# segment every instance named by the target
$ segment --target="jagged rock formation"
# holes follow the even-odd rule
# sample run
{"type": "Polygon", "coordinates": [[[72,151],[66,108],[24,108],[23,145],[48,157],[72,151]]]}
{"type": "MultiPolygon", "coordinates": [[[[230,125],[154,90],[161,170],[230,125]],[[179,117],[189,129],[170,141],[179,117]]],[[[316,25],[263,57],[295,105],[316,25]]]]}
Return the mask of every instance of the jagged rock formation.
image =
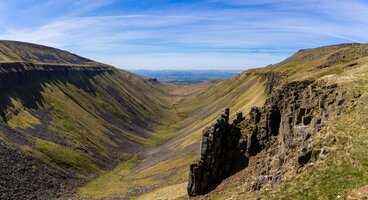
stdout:
{"type": "Polygon", "coordinates": [[[231,124],[229,124],[229,109],[226,109],[213,125],[203,130],[201,145],[201,155],[200,160],[190,165],[190,175],[188,187],[188,194],[192,196],[206,193],[210,189],[217,183],[218,183],[233,171],[239,164],[235,164],[239,157],[237,145],[241,136],[240,130],[237,126],[243,119],[242,114],[238,113],[238,118],[231,124]]]}
{"type": "Polygon", "coordinates": [[[320,155],[327,153],[323,146],[314,146],[313,140],[320,132],[324,123],[330,118],[340,114],[348,102],[346,98],[346,92],[339,91],[337,85],[324,82],[317,82],[310,80],[291,82],[285,85],[279,90],[275,90],[269,95],[263,108],[253,107],[245,120],[240,113],[232,125],[228,124],[228,109],[217,121],[213,126],[205,129],[202,138],[201,155],[200,160],[190,166],[190,173],[188,189],[189,196],[201,195],[212,189],[224,178],[226,173],[235,171],[239,160],[253,160],[251,173],[245,180],[250,190],[258,190],[268,184],[272,186],[282,181],[285,174],[297,173],[307,164],[318,159],[320,155]]]}
{"type": "Polygon", "coordinates": [[[326,153],[323,147],[317,146],[313,146],[313,139],[318,135],[321,130],[324,123],[330,118],[340,114],[346,105],[347,101],[345,97],[346,92],[339,91],[336,84],[328,84],[324,82],[307,81],[294,82],[288,83],[279,90],[272,93],[267,100],[263,108],[253,108],[249,116],[245,121],[242,128],[242,138],[240,142],[240,150],[247,157],[252,157],[263,151],[265,157],[257,159],[255,168],[262,169],[253,172],[252,176],[254,180],[249,180],[251,189],[257,190],[268,184],[272,185],[281,182],[285,174],[299,172],[303,166],[312,161],[318,160],[320,155],[326,153]]]}
{"type": "Polygon", "coordinates": [[[283,77],[284,76],[280,73],[268,72],[264,73],[256,73],[256,75],[260,76],[262,80],[266,81],[265,87],[265,91],[267,95],[271,94],[275,87],[277,87],[280,83],[280,82],[283,77]]]}

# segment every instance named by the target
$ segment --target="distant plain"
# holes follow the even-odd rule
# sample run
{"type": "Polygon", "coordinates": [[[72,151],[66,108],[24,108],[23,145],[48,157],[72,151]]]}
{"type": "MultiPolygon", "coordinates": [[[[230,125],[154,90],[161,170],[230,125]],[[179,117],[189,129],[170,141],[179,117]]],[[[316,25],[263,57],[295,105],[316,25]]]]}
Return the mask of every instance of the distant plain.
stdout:
{"type": "Polygon", "coordinates": [[[179,85],[186,85],[200,83],[212,80],[221,80],[229,78],[234,76],[242,72],[242,70],[130,70],[134,73],[148,78],[155,78],[159,81],[164,82],[171,83],[179,85]]]}

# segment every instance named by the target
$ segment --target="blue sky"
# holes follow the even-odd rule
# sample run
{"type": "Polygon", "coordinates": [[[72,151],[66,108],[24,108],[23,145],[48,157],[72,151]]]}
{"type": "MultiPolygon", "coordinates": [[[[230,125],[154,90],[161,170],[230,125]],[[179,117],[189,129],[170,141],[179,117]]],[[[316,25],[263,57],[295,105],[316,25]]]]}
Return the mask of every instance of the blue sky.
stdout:
{"type": "Polygon", "coordinates": [[[259,67],[278,62],[300,49],[339,43],[354,42],[368,42],[368,0],[293,0],[205,0],[201,1],[189,0],[185,1],[181,0],[172,1],[166,0],[61,0],[1,0],[0,5],[0,39],[18,40],[47,45],[67,50],[85,57],[126,69],[247,69],[253,67],[259,67]]]}

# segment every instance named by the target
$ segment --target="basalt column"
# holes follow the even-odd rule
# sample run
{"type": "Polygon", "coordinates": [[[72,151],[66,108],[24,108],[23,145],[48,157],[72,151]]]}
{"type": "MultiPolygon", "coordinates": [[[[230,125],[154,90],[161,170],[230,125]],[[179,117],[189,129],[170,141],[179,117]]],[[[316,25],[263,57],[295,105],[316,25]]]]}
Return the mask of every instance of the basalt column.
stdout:
{"type": "Polygon", "coordinates": [[[236,124],[242,120],[242,114],[238,113],[238,117],[233,124],[229,124],[229,109],[226,109],[213,125],[204,129],[203,132],[201,144],[201,152],[200,159],[190,165],[190,171],[188,187],[188,192],[189,196],[193,196],[203,194],[207,192],[217,185],[222,180],[234,169],[233,165],[235,160],[239,154],[238,145],[241,134],[240,129],[236,127],[236,124]]]}

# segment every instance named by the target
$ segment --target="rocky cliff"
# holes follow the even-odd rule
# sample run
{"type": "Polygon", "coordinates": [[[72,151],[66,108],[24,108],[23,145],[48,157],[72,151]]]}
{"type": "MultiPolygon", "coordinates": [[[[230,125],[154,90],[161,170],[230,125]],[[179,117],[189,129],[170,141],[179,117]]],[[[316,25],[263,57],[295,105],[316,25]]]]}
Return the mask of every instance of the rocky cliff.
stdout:
{"type": "Polygon", "coordinates": [[[239,112],[238,118],[231,124],[229,124],[229,109],[226,109],[213,125],[203,130],[201,145],[201,151],[200,160],[190,165],[190,176],[188,186],[188,194],[192,196],[206,193],[218,183],[236,169],[236,167],[242,164],[237,161],[241,157],[237,148],[237,145],[241,136],[240,130],[237,126],[242,119],[242,114],[239,112]]]}
{"type": "Polygon", "coordinates": [[[321,81],[306,80],[287,83],[279,89],[274,89],[269,95],[263,108],[253,107],[250,112],[244,119],[240,113],[232,124],[228,124],[229,109],[225,111],[215,124],[203,131],[200,160],[191,164],[188,188],[188,196],[193,196],[203,194],[209,191],[230,174],[237,171],[241,167],[247,167],[249,160],[253,164],[251,172],[244,180],[249,190],[258,190],[267,185],[271,186],[282,182],[285,176],[300,172],[306,164],[316,161],[328,153],[324,146],[314,144],[314,138],[319,135],[325,122],[331,118],[340,114],[350,102],[346,98],[346,91],[340,91],[336,84],[331,84],[321,81]]]}
{"type": "MultiPolygon", "coordinates": [[[[48,82],[57,82],[59,81],[64,83],[71,82],[80,82],[79,78],[80,79],[85,79],[86,80],[95,76],[100,75],[104,73],[109,73],[111,74],[114,68],[106,65],[98,65],[98,63],[91,65],[75,65],[53,64],[37,64],[25,62],[6,62],[4,63],[0,63],[0,92],[4,92],[14,87],[21,86],[24,84],[29,84],[36,81],[44,84],[48,82]]],[[[6,122],[10,119],[11,115],[4,113],[5,109],[12,103],[10,102],[6,103],[4,98],[0,104],[0,120],[6,122]]],[[[27,101],[34,104],[39,103],[41,97],[39,91],[32,94],[34,102],[27,101]]],[[[84,88],[88,87],[87,83],[79,83],[79,86],[84,88]]],[[[40,85],[40,89],[43,84],[40,85]]]]}
{"type": "Polygon", "coordinates": [[[71,75],[75,76],[101,73],[102,72],[111,71],[113,68],[106,65],[74,65],[52,64],[37,64],[25,62],[4,62],[0,64],[0,90],[6,89],[19,84],[23,84],[36,78],[41,79],[46,77],[57,76],[66,76],[71,75]]]}

